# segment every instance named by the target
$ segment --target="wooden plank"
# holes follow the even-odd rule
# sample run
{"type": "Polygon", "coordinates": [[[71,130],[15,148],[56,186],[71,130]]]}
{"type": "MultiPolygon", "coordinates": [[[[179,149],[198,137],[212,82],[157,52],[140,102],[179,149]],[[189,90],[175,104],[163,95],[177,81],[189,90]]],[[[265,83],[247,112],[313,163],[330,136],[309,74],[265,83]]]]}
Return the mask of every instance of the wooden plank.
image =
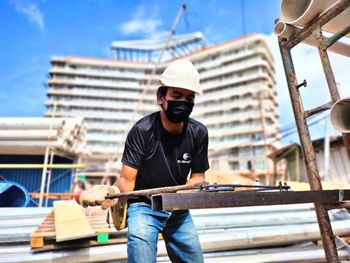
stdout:
{"type": "MultiPolygon", "coordinates": [[[[84,210],[85,215],[94,231],[96,235],[103,232],[112,234],[111,233],[119,235],[125,237],[126,235],[126,231],[118,232],[114,227],[112,222],[109,226],[106,221],[107,210],[102,210],[98,207],[90,207],[84,210]]],[[[40,247],[44,250],[50,250],[51,245],[52,241],[51,239],[56,237],[55,235],[54,214],[52,210],[43,221],[40,226],[36,229],[34,233],[31,234],[31,239],[34,246],[36,241],[35,238],[43,237],[43,243],[40,247]]],[[[32,247],[33,251],[42,251],[37,245],[36,247],[32,247]]],[[[86,240],[79,240],[78,245],[82,242],[86,242],[86,240]]],[[[61,244],[56,244],[59,248],[61,244]]],[[[110,217],[110,221],[112,220],[110,217]]]]}
{"type": "Polygon", "coordinates": [[[44,246],[44,238],[43,236],[37,237],[31,236],[30,244],[31,248],[40,248],[44,246]]]}
{"type": "Polygon", "coordinates": [[[72,200],[68,201],[58,201],[54,202],[54,211],[55,225],[56,241],[58,242],[77,239],[95,236],[95,232],[92,228],[87,219],[81,207],[75,201],[72,200]]]}

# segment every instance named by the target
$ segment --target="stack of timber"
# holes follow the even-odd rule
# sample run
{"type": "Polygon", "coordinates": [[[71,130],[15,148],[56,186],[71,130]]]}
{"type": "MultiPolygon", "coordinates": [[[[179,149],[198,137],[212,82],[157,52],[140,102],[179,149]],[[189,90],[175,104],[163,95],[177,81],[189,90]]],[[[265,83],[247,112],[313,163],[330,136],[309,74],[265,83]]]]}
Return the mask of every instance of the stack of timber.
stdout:
{"type": "MultiPolygon", "coordinates": [[[[285,205],[250,207],[213,209],[195,210],[191,211],[196,226],[206,262],[324,262],[325,258],[322,246],[313,244],[320,239],[320,236],[316,215],[312,204],[300,204],[296,205],[285,205]]],[[[74,240],[62,242],[55,242],[54,223],[53,215],[48,215],[51,210],[33,210],[32,217],[25,208],[11,209],[11,216],[19,219],[15,221],[6,216],[9,210],[0,209],[0,262],[99,262],[103,261],[126,262],[126,239],[127,231],[119,232],[105,222],[106,212],[98,208],[89,208],[85,210],[85,215],[96,234],[109,232],[109,241],[103,242],[97,242],[96,237],[80,240],[74,240]],[[36,230],[35,235],[40,236],[51,231],[50,237],[44,237],[44,243],[37,254],[29,245],[30,235],[36,230]],[[16,241],[16,232],[22,229],[22,242],[23,240],[23,222],[27,222],[28,239],[25,244],[16,241]],[[31,217],[41,218],[41,222],[31,221],[31,217]],[[43,214],[35,211],[45,211],[46,218],[43,222],[43,214]],[[46,243],[46,238],[51,238],[53,244],[46,243]],[[29,227],[30,221],[34,224],[29,227]]],[[[329,212],[334,234],[346,237],[350,235],[350,217],[346,210],[333,210],[329,212]]],[[[164,242],[160,239],[158,249],[158,262],[170,262],[166,255],[166,250],[164,242]]],[[[342,261],[349,259],[349,253],[343,249],[338,251],[342,261]]]]}
{"type": "Polygon", "coordinates": [[[24,154],[28,153],[33,154],[44,154],[47,146],[52,147],[60,151],[67,152],[75,155],[85,153],[86,151],[86,128],[82,118],[0,118],[0,154],[24,154]]]}

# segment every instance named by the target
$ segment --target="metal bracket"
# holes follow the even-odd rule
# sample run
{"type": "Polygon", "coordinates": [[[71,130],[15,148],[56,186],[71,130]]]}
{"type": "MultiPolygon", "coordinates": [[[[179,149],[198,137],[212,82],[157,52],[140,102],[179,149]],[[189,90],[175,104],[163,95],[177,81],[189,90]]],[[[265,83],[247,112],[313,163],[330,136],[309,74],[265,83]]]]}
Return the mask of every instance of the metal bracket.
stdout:
{"type": "Polygon", "coordinates": [[[295,87],[298,89],[303,86],[306,87],[307,87],[307,81],[304,79],[302,83],[299,84],[295,87]]]}

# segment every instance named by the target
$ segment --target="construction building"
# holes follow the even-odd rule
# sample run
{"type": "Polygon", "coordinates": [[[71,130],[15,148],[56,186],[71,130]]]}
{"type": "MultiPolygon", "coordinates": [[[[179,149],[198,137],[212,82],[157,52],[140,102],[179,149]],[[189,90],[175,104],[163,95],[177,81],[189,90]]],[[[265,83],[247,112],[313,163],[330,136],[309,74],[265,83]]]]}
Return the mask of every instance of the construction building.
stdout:
{"type": "Polygon", "coordinates": [[[205,124],[209,131],[209,150],[211,169],[229,171],[247,171],[252,169],[262,172],[273,169],[265,157],[279,145],[277,101],[275,86],[273,59],[263,36],[253,34],[248,36],[208,47],[201,32],[173,37],[172,41],[166,46],[162,42],[150,40],[120,41],[111,43],[112,59],[76,57],[52,57],[46,104],[48,110],[44,115],[58,117],[75,116],[84,117],[87,130],[87,139],[90,155],[82,157],[88,164],[90,170],[113,171],[117,168],[127,132],[135,121],[160,108],[156,103],[157,77],[171,60],[185,57],[191,60],[197,68],[200,74],[203,94],[197,96],[194,111],[191,116],[205,124]],[[165,51],[161,61],[158,61],[163,49],[165,51]]]}

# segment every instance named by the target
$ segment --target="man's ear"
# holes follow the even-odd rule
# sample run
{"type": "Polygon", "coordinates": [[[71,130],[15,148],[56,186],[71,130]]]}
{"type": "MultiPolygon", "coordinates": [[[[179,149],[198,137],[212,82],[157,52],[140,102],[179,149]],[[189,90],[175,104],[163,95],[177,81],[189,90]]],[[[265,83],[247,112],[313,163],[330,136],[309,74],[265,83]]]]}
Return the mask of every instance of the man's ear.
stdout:
{"type": "Polygon", "coordinates": [[[160,105],[161,105],[163,101],[163,97],[159,94],[161,93],[157,93],[157,104],[160,105]]]}

